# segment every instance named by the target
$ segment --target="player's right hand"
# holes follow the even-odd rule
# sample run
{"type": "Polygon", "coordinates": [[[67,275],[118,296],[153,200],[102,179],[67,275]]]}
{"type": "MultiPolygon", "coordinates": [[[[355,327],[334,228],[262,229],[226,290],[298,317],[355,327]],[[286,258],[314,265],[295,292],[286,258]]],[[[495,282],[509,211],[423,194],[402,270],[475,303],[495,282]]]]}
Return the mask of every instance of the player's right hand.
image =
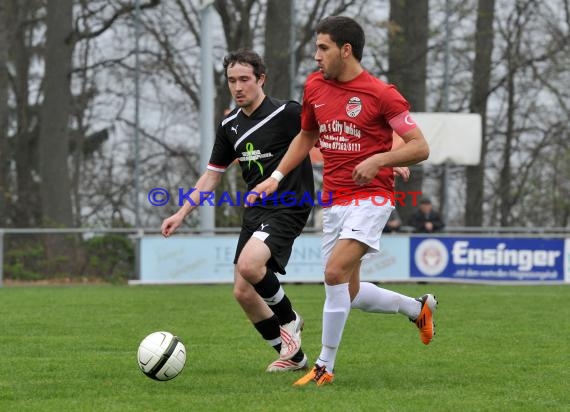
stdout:
{"type": "Polygon", "coordinates": [[[183,221],[184,217],[177,213],[163,220],[161,227],[161,232],[164,237],[168,237],[176,231],[183,221]]]}
{"type": "Polygon", "coordinates": [[[246,198],[244,207],[251,207],[255,201],[263,196],[265,197],[270,195],[276,191],[278,187],[279,183],[275,178],[270,177],[265,180],[254,187],[251,192],[246,198]]]}

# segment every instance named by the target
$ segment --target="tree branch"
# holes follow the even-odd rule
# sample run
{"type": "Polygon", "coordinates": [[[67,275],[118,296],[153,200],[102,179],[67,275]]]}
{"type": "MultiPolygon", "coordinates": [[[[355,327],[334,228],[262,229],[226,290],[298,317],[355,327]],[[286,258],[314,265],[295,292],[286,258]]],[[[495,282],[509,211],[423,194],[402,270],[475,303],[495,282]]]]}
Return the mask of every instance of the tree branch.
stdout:
{"type": "MultiPolygon", "coordinates": [[[[124,5],[115,12],[111,18],[104,22],[102,26],[98,29],[93,31],[75,31],[68,37],[67,42],[75,42],[80,41],[86,39],[91,39],[97,37],[103,33],[111,27],[116,20],[125,15],[132,13],[136,8],[133,4],[129,5],[124,5]]],[[[150,1],[139,6],[140,10],[148,9],[153,8],[160,4],[160,0],[148,0],[150,1]]]]}

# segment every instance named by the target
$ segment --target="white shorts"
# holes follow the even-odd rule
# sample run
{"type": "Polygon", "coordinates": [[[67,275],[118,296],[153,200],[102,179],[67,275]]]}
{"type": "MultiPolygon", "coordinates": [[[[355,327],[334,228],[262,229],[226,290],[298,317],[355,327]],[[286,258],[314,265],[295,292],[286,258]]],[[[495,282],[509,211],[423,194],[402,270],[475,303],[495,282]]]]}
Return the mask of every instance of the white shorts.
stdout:
{"type": "Polygon", "coordinates": [[[369,249],[363,258],[370,254],[379,252],[380,248],[380,239],[382,231],[388,220],[390,215],[394,208],[388,200],[381,202],[377,200],[373,202],[369,199],[359,199],[357,205],[355,200],[348,205],[334,205],[323,210],[323,226],[322,249],[323,264],[325,265],[338,239],[354,239],[367,245],[369,249]]]}

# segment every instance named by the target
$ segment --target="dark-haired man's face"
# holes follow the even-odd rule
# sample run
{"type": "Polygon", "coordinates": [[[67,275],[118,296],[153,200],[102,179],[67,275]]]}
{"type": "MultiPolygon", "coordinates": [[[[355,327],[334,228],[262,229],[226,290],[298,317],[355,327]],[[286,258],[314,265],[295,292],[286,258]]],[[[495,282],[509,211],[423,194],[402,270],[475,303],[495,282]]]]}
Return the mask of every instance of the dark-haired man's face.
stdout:
{"type": "Polygon", "coordinates": [[[314,57],[314,58],[325,79],[336,79],[341,74],[343,67],[343,62],[341,56],[341,50],[333,40],[331,39],[329,34],[318,33],[316,43],[317,50],[314,57]]]}
{"type": "Polygon", "coordinates": [[[263,74],[258,80],[253,72],[253,67],[248,64],[233,63],[227,69],[227,74],[228,86],[236,105],[242,108],[247,114],[256,109],[263,99],[264,95],[262,87],[265,79],[263,74]]]}

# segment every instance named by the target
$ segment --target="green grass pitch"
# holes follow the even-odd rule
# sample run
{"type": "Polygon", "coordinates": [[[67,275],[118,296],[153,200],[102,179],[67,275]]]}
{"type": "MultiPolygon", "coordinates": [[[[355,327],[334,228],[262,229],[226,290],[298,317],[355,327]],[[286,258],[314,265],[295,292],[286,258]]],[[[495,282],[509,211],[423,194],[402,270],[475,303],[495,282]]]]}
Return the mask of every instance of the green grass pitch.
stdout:
{"type": "MultiPolygon", "coordinates": [[[[392,284],[385,287],[416,297],[428,291],[436,294],[440,303],[436,317],[437,335],[428,347],[420,342],[416,328],[401,315],[382,315],[351,311],[337,360],[335,382],[331,386],[295,388],[291,385],[300,373],[268,374],[263,370],[278,355],[263,342],[233,299],[231,285],[136,286],[5,287],[0,290],[0,411],[410,411],[570,411],[570,286],[501,286],[392,284]],[[146,334],[159,330],[171,331],[182,339],[188,350],[186,367],[180,376],[169,382],[156,382],[144,376],[137,368],[136,353],[139,342],[146,334]]],[[[305,320],[303,347],[313,362],[320,351],[321,316],[325,290],[322,285],[284,285],[305,320]]]]}

